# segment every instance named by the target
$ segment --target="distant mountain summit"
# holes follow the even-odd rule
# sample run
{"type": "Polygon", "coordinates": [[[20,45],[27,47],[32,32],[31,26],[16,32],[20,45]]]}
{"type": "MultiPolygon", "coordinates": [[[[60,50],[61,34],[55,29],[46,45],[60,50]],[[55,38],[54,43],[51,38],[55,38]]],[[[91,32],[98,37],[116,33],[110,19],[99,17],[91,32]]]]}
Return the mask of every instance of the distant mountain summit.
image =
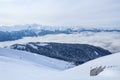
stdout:
{"type": "Polygon", "coordinates": [[[113,54],[107,50],[103,49],[99,47],[94,46],[86,44],[72,44],[56,43],[47,43],[33,42],[29,42],[31,43],[23,44],[15,44],[9,47],[12,49],[16,49],[19,50],[26,51],[39,54],[42,55],[47,56],[49,57],[58,59],[70,62],[72,62],[76,65],[78,65],[93,59],[103,56],[111,54],[113,54]]]}

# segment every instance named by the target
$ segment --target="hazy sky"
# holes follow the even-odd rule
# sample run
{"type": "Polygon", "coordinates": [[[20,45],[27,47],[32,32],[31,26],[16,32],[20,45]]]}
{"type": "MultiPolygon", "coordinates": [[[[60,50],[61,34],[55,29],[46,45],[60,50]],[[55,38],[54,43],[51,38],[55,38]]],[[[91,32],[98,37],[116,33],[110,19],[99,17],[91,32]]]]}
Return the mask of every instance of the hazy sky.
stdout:
{"type": "Polygon", "coordinates": [[[101,26],[110,27],[115,26],[120,27],[120,0],[0,0],[0,24],[10,25],[13,24],[30,24],[35,23],[47,25],[60,25],[67,26],[71,25],[72,26],[101,26]]]}

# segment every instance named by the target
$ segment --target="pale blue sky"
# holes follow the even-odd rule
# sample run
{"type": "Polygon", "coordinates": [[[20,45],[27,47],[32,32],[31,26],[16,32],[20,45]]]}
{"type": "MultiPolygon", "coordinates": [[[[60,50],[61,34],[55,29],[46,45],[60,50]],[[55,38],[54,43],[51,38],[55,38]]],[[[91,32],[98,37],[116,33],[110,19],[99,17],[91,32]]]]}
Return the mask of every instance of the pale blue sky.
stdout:
{"type": "Polygon", "coordinates": [[[51,25],[58,26],[56,25],[67,26],[94,26],[111,27],[116,27],[114,26],[120,27],[120,0],[0,0],[0,24],[10,25],[19,24],[30,24],[34,23],[47,25],[51,25]]]}

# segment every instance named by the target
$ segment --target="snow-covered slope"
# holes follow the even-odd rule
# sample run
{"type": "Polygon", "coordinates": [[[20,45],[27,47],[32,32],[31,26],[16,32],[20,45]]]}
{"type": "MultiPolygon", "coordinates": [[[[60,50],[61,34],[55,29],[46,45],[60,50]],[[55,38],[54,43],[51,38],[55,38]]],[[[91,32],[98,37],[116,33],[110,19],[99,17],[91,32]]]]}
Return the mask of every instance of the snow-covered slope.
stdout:
{"type": "Polygon", "coordinates": [[[119,64],[120,58],[120,53],[117,53],[103,57],[99,58],[95,60],[90,61],[84,64],[77,67],[75,67],[71,69],[63,71],[59,71],[40,65],[42,66],[36,66],[35,63],[24,60],[17,59],[15,55],[14,58],[9,55],[10,56],[5,57],[4,53],[9,54],[11,54],[11,50],[6,51],[2,49],[0,49],[0,53],[3,53],[1,57],[0,55],[0,80],[42,80],[40,79],[45,80],[120,80],[120,62],[119,64]],[[91,77],[89,71],[90,73],[90,67],[97,67],[99,66],[106,66],[105,70],[102,72],[97,76],[91,77]]]}
{"type": "Polygon", "coordinates": [[[29,62],[24,61],[16,59],[15,59],[8,57],[0,56],[0,80],[38,80],[42,79],[47,80],[51,79],[49,77],[53,76],[53,72],[55,75],[58,71],[55,70],[41,65],[37,66],[36,65],[29,62]]]}
{"type": "Polygon", "coordinates": [[[39,66],[40,65],[41,67],[41,65],[46,67],[58,70],[62,70],[67,69],[73,67],[74,67],[74,65],[70,63],[64,61],[51,58],[43,56],[36,54],[26,52],[14,50],[8,49],[4,49],[0,48],[0,56],[3,56],[17,59],[31,62],[32,63],[39,66]]]}
{"type": "Polygon", "coordinates": [[[116,53],[111,55],[110,55],[99,58],[88,62],[84,64],[69,70],[64,71],[63,73],[66,74],[67,78],[66,76],[65,80],[120,80],[120,62],[119,64],[120,60],[120,53],[116,53]],[[90,68],[100,67],[98,66],[100,66],[104,66],[102,67],[106,66],[105,70],[102,72],[97,76],[91,77],[90,74],[90,68]],[[69,76],[72,76],[70,79],[69,76]]]}

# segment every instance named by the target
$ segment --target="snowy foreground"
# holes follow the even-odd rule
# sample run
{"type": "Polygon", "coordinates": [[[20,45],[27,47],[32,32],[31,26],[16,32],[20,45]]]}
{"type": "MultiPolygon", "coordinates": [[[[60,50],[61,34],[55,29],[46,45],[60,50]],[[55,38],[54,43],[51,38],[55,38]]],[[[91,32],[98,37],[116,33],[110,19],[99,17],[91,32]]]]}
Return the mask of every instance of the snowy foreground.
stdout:
{"type": "Polygon", "coordinates": [[[63,61],[61,61],[54,59],[42,56],[36,55],[34,55],[30,53],[19,51],[7,49],[4,49],[0,48],[0,80],[120,80],[120,62],[119,64],[120,58],[120,53],[116,53],[111,55],[99,58],[95,60],[90,61],[82,65],[69,69],[66,68],[71,67],[75,66],[71,64],[63,61]],[[106,66],[106,69],[97,76],[93,77],[91,77],[89,71],[90,73],[90,67],[94,68],[100,66],[106,66]],[[65,69],[67,70],[64,70],[65,69]]]}
{"type": "Polygon", "coordinates": [[[46,67],[57,70],[63,70],[74,67],[74,66],[76,66],[71,63],[64,61],[52,58],[40,55],[33,53],[32,53],[21,51],[9,49],[4,49],[0,48],[0,56],[3,56],[16,59],[18,60],[22,60],[25,61],[30,62],[34,65],[40,66],[41,68],[41,66],[46,67]]]}

